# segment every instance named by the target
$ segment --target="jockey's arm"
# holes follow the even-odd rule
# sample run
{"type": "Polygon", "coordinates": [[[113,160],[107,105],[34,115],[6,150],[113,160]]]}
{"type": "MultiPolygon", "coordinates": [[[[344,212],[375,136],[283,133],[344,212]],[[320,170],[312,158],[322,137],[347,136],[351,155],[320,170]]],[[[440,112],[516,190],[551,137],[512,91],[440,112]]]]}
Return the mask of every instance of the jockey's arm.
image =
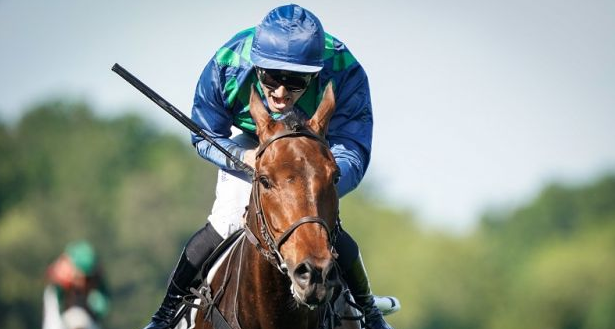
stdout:
{"type": "Polygon", "coordinates": [[[341,172],[340,180],[337,185],[338,194],[340,198],[357,187],[364,176],[370,160],[373,124],[372,110],[368,80],[363,68],[358,65],[346,73],[346,78],[336,91],[336,108],[329,125],[327,138],[330,144],[331,150],[341,172]]]}
{"type": "MultiPolygon", "coordinates": [[[[205,67],[197,84],[192,111],[192,120],[212,138],[216,142],[236,157],[242,160],[245,148],[241,147],[231,139],[232,114],[224,105],[222,89],[220,85],[219,70],[217,64],[212,60],[205,67]]],[[[226,170],[238,170],[232,161],[225,156],[222,152],[201,137],[193,133],[192,136],[192,143],[201,157],[213,163],[220,168],[226,170]]]]}

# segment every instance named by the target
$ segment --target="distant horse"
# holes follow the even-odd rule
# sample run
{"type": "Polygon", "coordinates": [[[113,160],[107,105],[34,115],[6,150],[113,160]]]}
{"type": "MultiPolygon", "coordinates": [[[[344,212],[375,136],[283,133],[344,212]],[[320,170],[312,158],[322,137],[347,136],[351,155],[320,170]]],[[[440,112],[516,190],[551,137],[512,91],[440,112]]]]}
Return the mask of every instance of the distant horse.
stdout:
{"type": "MultiPolygon", "coordinates": [[[[310,120],[301,120],[296,117],[273,120],[267,112],[258,94],[253,89],[250,101],[250,112],[256,124],[259,141],[251,196],[246,216],[245,232],[216,273],[208,291],[202,295],[211,307],[204,306],[197,312],[195,328],[240,328],[245,329],[268,328],[293,328],[299,329],[320,328],[325,321],[348,328],[360,328],[358,320],[340,320],[339,315],[335,318],[329,303],[333,295],[339,295],[341,284],[340,272],[336,263],[337,255],[333,247],[339,226],[338,217],[338,198],[335,185],[340,173],[324,136],[335,106],[332,88],[329,84],[317,110],[310,120]]],[[[349,310],[342,310],[337,313],[349,314],[349,310]]]]}

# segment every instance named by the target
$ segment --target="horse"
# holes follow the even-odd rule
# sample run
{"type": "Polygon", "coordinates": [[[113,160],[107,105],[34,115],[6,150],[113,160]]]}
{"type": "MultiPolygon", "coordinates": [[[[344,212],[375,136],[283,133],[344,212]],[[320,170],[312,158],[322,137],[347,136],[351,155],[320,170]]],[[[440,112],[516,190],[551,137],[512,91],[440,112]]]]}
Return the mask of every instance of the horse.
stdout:
{"type": "MultiPolygon", "coordinates": [[[[196,312],[195,329],[220,328],[253,329],[262,328],[293,328],[302,329],[321,328],[324,322],[344,328],[360,328],[359,318],[333,320],[334,315],[330,302],[334,296],[341,296],[341,274],[336,262],[337,254],[333,246],[339,226],[338,215],[339,202],[335,186],[340,174],[325,137],[329,121],[336,106],[331,84],[326,87],[322,100],[312,118],[303,120],[295,118],[275,120],[271,118],[253,86],[250,98],[250,113],[255,122],[259,143],[257,152],[250,200],[244,219],[244,232],[217,271],[203,298],[208,300],[209,307],[202,307],[196,312]]],[[[347,315],[353,313],[350,307],[337,313],[347,315]]]]}

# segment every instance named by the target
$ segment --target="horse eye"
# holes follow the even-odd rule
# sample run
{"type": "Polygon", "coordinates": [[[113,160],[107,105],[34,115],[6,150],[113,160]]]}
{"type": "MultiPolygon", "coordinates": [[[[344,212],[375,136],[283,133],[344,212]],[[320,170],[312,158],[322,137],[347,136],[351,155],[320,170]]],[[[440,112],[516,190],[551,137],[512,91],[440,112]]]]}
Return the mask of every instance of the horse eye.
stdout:
{"type": "Polygon", "coordinates": [[[260,184],[266,189],[272,188],[271,187],[271,185],[267,177],[265,176],[260,176],[259,179],[260,184]]]}
{"type": "Polygon", "coordinates": [[[333,180],[334,182],[334,184],[338,184],[340,180],[341,174],[338,172],[336,172],[333,180]]]}

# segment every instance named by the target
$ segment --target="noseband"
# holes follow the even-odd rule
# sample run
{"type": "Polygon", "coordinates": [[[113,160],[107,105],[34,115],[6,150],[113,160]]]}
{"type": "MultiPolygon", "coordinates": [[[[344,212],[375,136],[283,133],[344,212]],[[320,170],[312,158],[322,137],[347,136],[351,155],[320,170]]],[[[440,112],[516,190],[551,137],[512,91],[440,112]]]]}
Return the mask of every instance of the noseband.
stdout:
{"type": "MultiPolygon", "coordinates": [[[[328,240],[331,246],[331,250],[335,257],[338,257],[333,246],[334,245],[339,225],[337,219],[334,230],[330,230],[324,219],[318,217],[310,216],[303,217],[295,222],[283,232],[277,240],[271,232],[270,225],[266,217],[261,203],[258,172],[255,168],[252,184],[252,192],[251,196],[256,210],[257,223],[260,228],[260,234],[269,248],[264,248],[248,226],[246,224],[245,231],[248,239],[266,259],[280,270],[285,275],[287,271],[287,266],[280,251],[281,245],[291,236],[293,232],[303,224],[312,223],[316,223],[322,226],[326,230],[328,240]]],[[[257,160],[274,141],[284,138],[301,137],[306,137],[314,139],[324,145],[328,146],[328,142],[321,137],[303,128],[296,128],[292,130],[285,130],[273,136],[260,145],[256,153],[257,160]]]]}

